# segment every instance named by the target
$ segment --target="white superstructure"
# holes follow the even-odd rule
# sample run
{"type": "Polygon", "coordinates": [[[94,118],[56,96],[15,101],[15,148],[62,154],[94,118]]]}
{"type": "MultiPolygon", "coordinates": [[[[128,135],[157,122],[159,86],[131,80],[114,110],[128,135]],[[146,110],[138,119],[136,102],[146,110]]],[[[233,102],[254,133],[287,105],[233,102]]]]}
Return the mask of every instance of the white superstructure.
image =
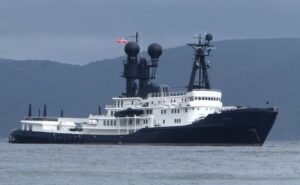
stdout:
{"type": "Polygon", "coordinates": [[[22,130],[28,130],[41,132],[82,134],[105,135],[120,135],[129,134],[137,131],[142,128],[149,127],[161,127],[182,126],[191,124],[198,119],[204,119],[208,114],[220,112],[223,109],[221,100],[222,96],[221,92],[217,90],[197,89],[189,92],[172,92],[150,93],[147,98],[143,99],[139,97],[116,97],[112,98],[112,104],[105,106],[106,113],[102,115],[98,114],[91,114],[86,118],[68,118],[60,117],[56,118],[46,117],[28,117],[25,119],[21,120],[22,130]],[[123,111],[123,115],[119,115],[117,114],[123,111]]]}

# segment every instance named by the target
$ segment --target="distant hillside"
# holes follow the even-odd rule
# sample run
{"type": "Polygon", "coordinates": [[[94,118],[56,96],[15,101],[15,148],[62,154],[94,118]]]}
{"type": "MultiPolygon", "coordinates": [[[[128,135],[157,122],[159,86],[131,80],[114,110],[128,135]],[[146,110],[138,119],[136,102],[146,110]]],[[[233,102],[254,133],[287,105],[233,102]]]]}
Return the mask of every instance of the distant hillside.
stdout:
{"type": "MultiPolygon", "coordinates": [[[[299,101],[300,87],[299,83],[300,79],[300,51],[300,39],[253,39],[249,40],[232,40],[215,42],[216,48],[211,59],[210,77],[213,88],[222,89],[224,104],[229,105],[236,105],[265,106],[265,102],[269,101],[271,105],[278,106],[280,111],[279,115],[271,134],[270,139],[300,139],[300,112],[299,101]]],[[[27,114],[28,103],[32,103],[35,115],[42,104],[47,103],[50,115],[54,116],[59,114],[60,109],[64,109],[66,116],[86,116],[90,113],[96,112],[98,104],[104,107],[105,103],[109,103],[112,96],[119,96],[125,87],[124,80],[120,77],[122,70],[122,58],[94,62],[83,66],[71,65],[48,61],[20,61],[0,59],[0,132],[0,136],[6,137],[11,129],[19,127],[18,120],[27,114]]],[[[172,87],[183,87],[187,84],[191,70],[193,53],[192,49],[185,46],[176,48],[166,49],[159,63],[158,73],[156,83],[168,84],[172,87]]]]}

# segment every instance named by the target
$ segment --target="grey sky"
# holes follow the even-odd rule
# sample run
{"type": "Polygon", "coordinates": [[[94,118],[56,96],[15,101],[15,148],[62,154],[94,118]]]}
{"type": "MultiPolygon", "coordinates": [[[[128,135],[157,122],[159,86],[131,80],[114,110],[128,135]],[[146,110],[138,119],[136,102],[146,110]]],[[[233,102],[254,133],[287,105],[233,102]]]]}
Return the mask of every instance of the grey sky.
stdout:
{"type": "Polygon", "coordinates": [[[137,30],[143,34],[143,47],[145,48],[152,42],[160,42],[164,48],[182,45],[192,40],[193,33],[202,32],[213,32],[215,40],[245,38],[300,37],[300,1],[296,0],[207,0],[132,0],[51,0],[0,0],[0,58],[25,59],[47,59],[76,64],[83,64],[93,61],[122,55],[123,46],[114,42],[119,37],[124,37],[132,34],[137,30]]]}

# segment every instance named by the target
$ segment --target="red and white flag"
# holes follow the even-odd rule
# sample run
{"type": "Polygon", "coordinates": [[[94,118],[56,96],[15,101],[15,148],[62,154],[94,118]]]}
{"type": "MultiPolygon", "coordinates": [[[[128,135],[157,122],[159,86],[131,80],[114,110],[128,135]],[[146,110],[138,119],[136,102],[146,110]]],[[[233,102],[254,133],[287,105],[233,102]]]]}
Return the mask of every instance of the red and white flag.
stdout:
{"type": "Polygon", "coordinates": [[[122,44],[127,44],[129,42],[127,40],[122,38],[118,38],[116,41],[117,43],[122,44]]]}

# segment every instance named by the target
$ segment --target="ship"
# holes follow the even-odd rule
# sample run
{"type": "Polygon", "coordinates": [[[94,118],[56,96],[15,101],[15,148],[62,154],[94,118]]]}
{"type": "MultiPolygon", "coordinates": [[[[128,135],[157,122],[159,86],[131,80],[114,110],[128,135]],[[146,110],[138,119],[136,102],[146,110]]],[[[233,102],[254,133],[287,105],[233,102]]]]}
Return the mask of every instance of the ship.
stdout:
{"type": "Polygon", "coordinates": [[[141,56],[137,33],[134,41],[127,42],[124,48],[126,56],[123,62],[123,71],[122,76],[126,82],[126,90],[117,97],[112,97],[112,103],[105,106],[105,112],[101,114],[101,107],[97,114],[91,114],[86,118],[80,118],[64,117],[62,112],[59,117],[48,117],[45,104],[43,115],[33,116],[30,103],[27,116],[20,121],[21,127],[10,132],[9,143],[42,143],[116,144],[132,144],[209,145],[236,145],[259,146],[263,145],[275,121],[278,111],[278,107],[223,106],[222,99],[222,92],[211,88],[208,73],[210,66],[209,58],[212,50],[216,48],[212,43],[213,37],[211,33],[197,35],[195,43],[188,44],[194,51],[194,58],[191,62],[192,68],[188,84],[184,91],[173,91],[166,85],[157,85],[152,82],[155,77],[160,57],[163,52],[162,47],[157,43],[150,44],[147,51],[149,58],[141,56]]]}

